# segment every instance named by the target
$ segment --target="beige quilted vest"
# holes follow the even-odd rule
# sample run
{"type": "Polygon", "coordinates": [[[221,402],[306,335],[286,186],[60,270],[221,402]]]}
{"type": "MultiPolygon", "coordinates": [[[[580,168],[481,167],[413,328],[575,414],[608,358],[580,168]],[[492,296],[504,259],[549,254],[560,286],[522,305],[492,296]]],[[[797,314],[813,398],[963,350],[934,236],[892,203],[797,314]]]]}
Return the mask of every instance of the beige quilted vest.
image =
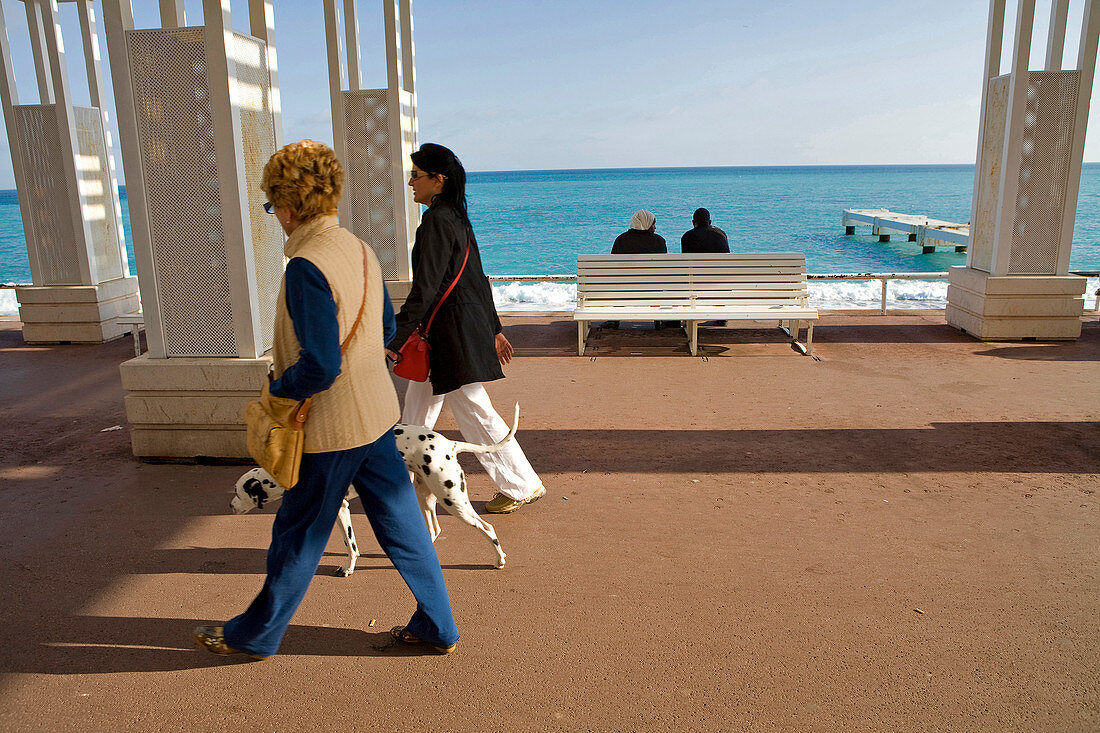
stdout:
{"type": "MultiPolygon", "coordinates": [[[[363,257],[366,252],[368,271],[366,302],[361,321],[343,356],[341,372],[331,387],[315,395],[306,421],[304,451],[310,453],[344,450],[372,443],[398,421],[400,414],[397,396],[385,363],[382,327],[383,292],[380,267],[373,250],[345,229],[339,227],[336,215],[321,215],[299,226],[287,240],[284,249],[287,258],[300,257],[313,263],[326,279],[336,301],[341,343],[355,322],[363,297],[363,257]]],[[[276,378],[298,359],[300,348],[285,304],[285,278],[278,297],[272,356],[276,378]]]]}

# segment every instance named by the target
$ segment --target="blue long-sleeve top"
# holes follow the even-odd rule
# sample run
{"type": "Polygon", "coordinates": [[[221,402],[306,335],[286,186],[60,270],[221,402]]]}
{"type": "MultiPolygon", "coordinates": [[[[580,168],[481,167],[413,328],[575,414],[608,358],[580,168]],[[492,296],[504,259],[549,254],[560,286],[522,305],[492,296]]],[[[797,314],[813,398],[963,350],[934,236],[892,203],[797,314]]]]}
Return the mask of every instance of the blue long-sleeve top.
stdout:
{"type": "MultiPolygon", "coordinates": [[[[273,396],[302,400],[330,387],[341,371],[342,358],[336,305],[328,282],[319,269],[305,258],[292,258],[288,263],[285,275],[285,294],[288,313],[291,317],[295,334],[301,348],[298,359],[268,386],[273,396]]],[[[392,304],[383,284],[383,343],[387,343],[396,334],[396,322],[392,304]]]]}

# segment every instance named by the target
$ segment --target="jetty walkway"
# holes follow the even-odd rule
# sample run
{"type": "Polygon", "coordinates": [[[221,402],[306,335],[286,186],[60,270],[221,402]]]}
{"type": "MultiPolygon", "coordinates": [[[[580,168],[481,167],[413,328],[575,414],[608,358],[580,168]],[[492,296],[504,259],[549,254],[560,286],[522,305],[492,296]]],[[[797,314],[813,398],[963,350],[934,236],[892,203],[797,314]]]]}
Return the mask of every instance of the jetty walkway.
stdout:
{"type": "Polygon", "coordinates": [[[892,234],[905,234],[910,242],[915,242],[922,247],[922,253],[927,254],[934,252],[937,247],[954,247],[955,252],[965,252],[969,243],[969,224],[961,224],[934,219],[921,214],[905,214],[883,209],[844,209],[842,219],[846,235],[855,234],[855,226],[860,225],[870,225],[874,236],[878,236],[880,242],[889,242],[892,234]]]}
{"type": "MultiPolygon", "coordinates": [[[[235,517],[227,506],[241,466],[141,464],[130,453],[118,366],[134,352],[129,339],[93,346],[26,347],[14,319],[0,319],[0,442],[0,730],[603,730],[1095,730],[1100,728],[1100,594],[1100,459],[1099,322],[1091,313],[1075,343],[980,343],[945,325],[942,314],[822,316],[815,329],[816,361],[800,357],[768,329],[708,330],[704,358],[688,358],[683,338],[639,323],[599,336],[589,357],[576,357],[576,325],[569,317],[502,317],[517,356],[488,390],[502,411],[523,402],[518,438],[549,490],[544,500],[492,521],[510,558],[506,570],[495,570],[483,536],[446,515],[437,545],[462,638],[450,657],[419,656],[391,645],[387,629],[408,619],[413,599],[377,546],[357,505],[353,516],[363,554],[352,578],[332,577],[343,547],[336,537],[275,659],[250,665],[193,649],[189,629],[240,612],[261,586],[274,507],[235,517]]],[[[464,461],[476,509],[494,494],[488,478],[475,460],[464,461]]],[[[454,435],[448,410],[439,427],[454,435]]]]}

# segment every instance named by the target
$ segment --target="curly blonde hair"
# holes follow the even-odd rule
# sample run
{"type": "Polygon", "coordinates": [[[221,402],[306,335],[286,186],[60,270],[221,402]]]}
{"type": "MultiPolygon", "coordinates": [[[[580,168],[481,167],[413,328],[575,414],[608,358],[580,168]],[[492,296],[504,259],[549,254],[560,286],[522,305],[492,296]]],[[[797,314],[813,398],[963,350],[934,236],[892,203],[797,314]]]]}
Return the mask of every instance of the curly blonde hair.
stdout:
{"type": "Polygon", "coordinates": [[[299,221],[305,222],[319,215],[336,212],[344,181],[344,171],[333,150],[324,144],[308,139],[286,145],[274,153],[264,168],[260,187],[274,206],[289,209],[299,221]]]}

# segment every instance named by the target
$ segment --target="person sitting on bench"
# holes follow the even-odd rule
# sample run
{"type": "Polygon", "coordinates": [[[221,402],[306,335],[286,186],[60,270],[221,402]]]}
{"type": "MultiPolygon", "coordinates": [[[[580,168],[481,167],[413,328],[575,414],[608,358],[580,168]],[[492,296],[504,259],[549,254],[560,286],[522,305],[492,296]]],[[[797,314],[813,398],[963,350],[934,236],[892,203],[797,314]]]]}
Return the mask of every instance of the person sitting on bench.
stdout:
{"type": "Polygon", "coordinates": [[[727,236],[722,229],[712,226],[710,212],[705,208],[698,208],[693,215],[693,228],[684,233],[681,238],[681,249],[683,253],[730,253],[727,236]]]}
{"type": "MultiPolygon", "coordinates": [[[[631,216],[629,229],[617,237],[612,248],[611,254],[664,254],[668,252],[665,240],[662,236],[655,234],[655,215],[648,210],[640,209],[631,216]]],[[[655,330],[679,326],[679,322],[654,322],[655,330]]],[[[604,328],[619,329],[620,321],[609,321],[604,324],[604,328]]]]}

